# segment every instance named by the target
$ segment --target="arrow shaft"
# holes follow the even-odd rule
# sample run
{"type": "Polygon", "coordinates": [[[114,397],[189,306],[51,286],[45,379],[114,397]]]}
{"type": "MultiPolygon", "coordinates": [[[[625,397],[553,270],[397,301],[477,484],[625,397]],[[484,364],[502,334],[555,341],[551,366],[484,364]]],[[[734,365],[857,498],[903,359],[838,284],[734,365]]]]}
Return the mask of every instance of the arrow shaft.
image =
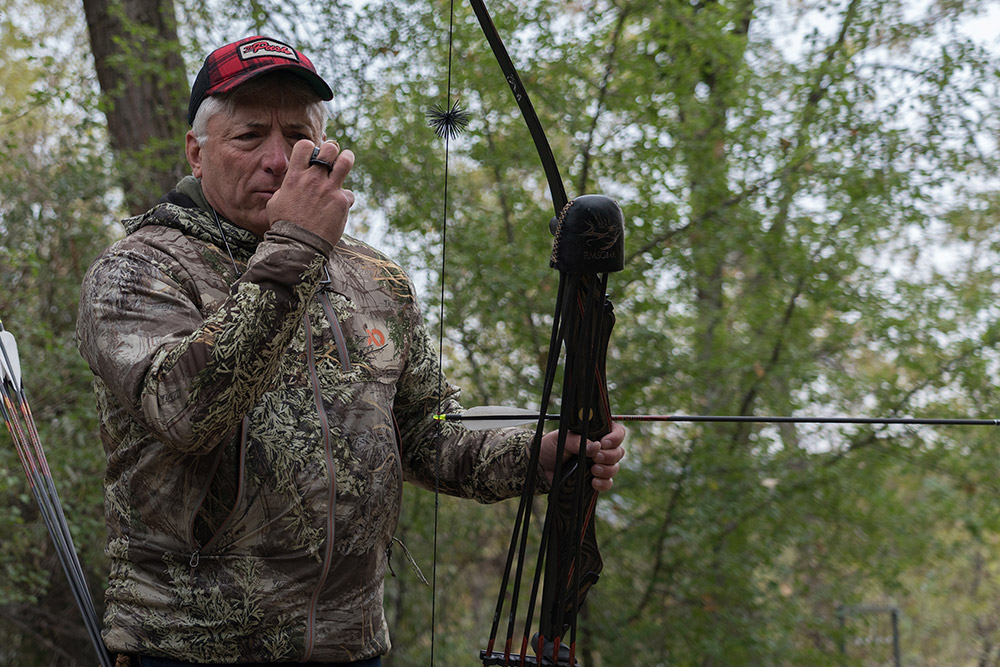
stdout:
{"type": "MultiPolygon", "coordinates": [[[[819,424],[926,425],[1000,426],[1000,419],[954,418],[861,417],[839,416],[824,417],[818,416],[764,416],[742,415],[656,415],[616,414],[610,416],[614,422],[664,422],[687,423],[705,422],[712,423],[774,423],[819,424]]],[[[466,415],[462,413],[450,413],[439,416],[442,420],[468,422],[490,421],[498,422],[507,420],[513,424],[521,424],[537,420],[537,415],[529,418],[524,414],[500,414],[466,415]]],[[[546,414],[545,419],[551,421],[557,420],[561,417],[557,414],[546,414]]]]}
{"type": "Polygon", "coordinates": [[[822,417],[816,416],[731,416],[721,415],[717,416],[707,415],[614,415],[614,420],[622,421],[711,422],[759,423],[784,423],[849,424],[879,424],[883,425],[896,424],[923,425],[977,425],[996,426],[1000,425],[1000,419],[934,418],[851,417],[847,416],[822,417]]]}

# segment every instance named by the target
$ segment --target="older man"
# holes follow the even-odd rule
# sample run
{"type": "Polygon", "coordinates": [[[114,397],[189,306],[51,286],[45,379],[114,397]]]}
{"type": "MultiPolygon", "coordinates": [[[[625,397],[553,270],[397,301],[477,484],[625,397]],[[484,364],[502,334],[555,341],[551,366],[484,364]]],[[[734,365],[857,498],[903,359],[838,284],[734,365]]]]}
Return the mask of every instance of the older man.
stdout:
{"type": "MultiPolygon", "coordinates": [[[[399,267],[378,251],[343,234],[354,197],[344,186],[355,156],[324,137],[324,102],[334,95],[307,57],[279,40],[256,36],[221,47],[209,55],[192,88],[185,150],[192,170],[153,210],[124,222],[128,234],[94,262],[83,284],[78,329],[80,349],[92,369],[106,455],[106,512],[110,569],[104,637],[110,650],[137,656],[142,666],[235,663],[291,663],[377,665],[390,644],[382,607],[383,579],[405,479],[487,503],[518,494],[526,471],[530,434],[516,429],[476,432],[432,419],[439,408],[457,409],[457,390],[441,382],[432,340],[423,325],[412,285],[399,267]]],[[[619,426],[599,443],[591,443],[596,488],[609,488],[622,454],[623,429],[619,426]]],[[[544,471],[551,476],[554,438],[544,437],[544,471]]]]}

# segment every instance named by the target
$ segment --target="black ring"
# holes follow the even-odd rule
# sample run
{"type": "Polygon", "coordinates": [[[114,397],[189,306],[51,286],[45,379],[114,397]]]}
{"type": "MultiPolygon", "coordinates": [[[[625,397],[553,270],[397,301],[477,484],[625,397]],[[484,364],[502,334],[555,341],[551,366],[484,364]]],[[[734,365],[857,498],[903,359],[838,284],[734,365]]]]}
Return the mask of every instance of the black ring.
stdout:
{"type": "Polygon", "coordinates": [[[312,155],[309,161],[309,166],[317,165],[321,165],[327,168],[328,172],[332,171],[333,164],[324,160],[319,159],[318,156],[320,151],[320,147],[315,147],[313,151],[312,155]]]}

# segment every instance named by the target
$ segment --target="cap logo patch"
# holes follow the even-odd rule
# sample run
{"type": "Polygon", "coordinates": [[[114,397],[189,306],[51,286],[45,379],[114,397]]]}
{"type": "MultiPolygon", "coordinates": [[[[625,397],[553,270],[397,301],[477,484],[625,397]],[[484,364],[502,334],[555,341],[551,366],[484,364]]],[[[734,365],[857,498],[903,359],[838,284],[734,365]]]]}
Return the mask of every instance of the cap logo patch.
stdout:
{"type": "Polygon", "coordinates": [[[241,60],[246,60],[258,57],[281,57],[298,62],[299,58],[296,52],[290,47],[282,43],[266,39],[262,39],[239,46],[239,55],[241,60]]]}

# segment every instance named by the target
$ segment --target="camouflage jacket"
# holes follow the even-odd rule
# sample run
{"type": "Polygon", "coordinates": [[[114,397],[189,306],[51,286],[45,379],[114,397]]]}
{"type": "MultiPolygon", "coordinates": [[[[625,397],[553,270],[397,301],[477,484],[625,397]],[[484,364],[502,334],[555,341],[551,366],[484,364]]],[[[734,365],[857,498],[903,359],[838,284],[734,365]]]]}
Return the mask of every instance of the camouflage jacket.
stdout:
{"type": "Polygon", "coordinates": [[[345,236],[337,247],[293,224],[278,221],[262,239],[225,221],[220,221],[241,275],[236,270],[197,182],[188,176],[163,202],[142,216],[125,220],[127,236],[98,256],[83,282],[78,325],[79,348],[92,369],[106,457],[105,500],[110,570],[104,636],[109,649],[199,662],[348,661],[385,653],[391,646],[381,603],[388,550],[398,517],[404,479],[426,486],[435,484],[435,447],[441,447],[438,481],[445,492],[489,503],[519,493],[524,475],[528,434],[520,430],[475,432],[433,420],[442,386],[444,410],[456,409],[457,390],[440,382],[437,360],[407,277],[398,266],[367,245],[345,236]]]}

